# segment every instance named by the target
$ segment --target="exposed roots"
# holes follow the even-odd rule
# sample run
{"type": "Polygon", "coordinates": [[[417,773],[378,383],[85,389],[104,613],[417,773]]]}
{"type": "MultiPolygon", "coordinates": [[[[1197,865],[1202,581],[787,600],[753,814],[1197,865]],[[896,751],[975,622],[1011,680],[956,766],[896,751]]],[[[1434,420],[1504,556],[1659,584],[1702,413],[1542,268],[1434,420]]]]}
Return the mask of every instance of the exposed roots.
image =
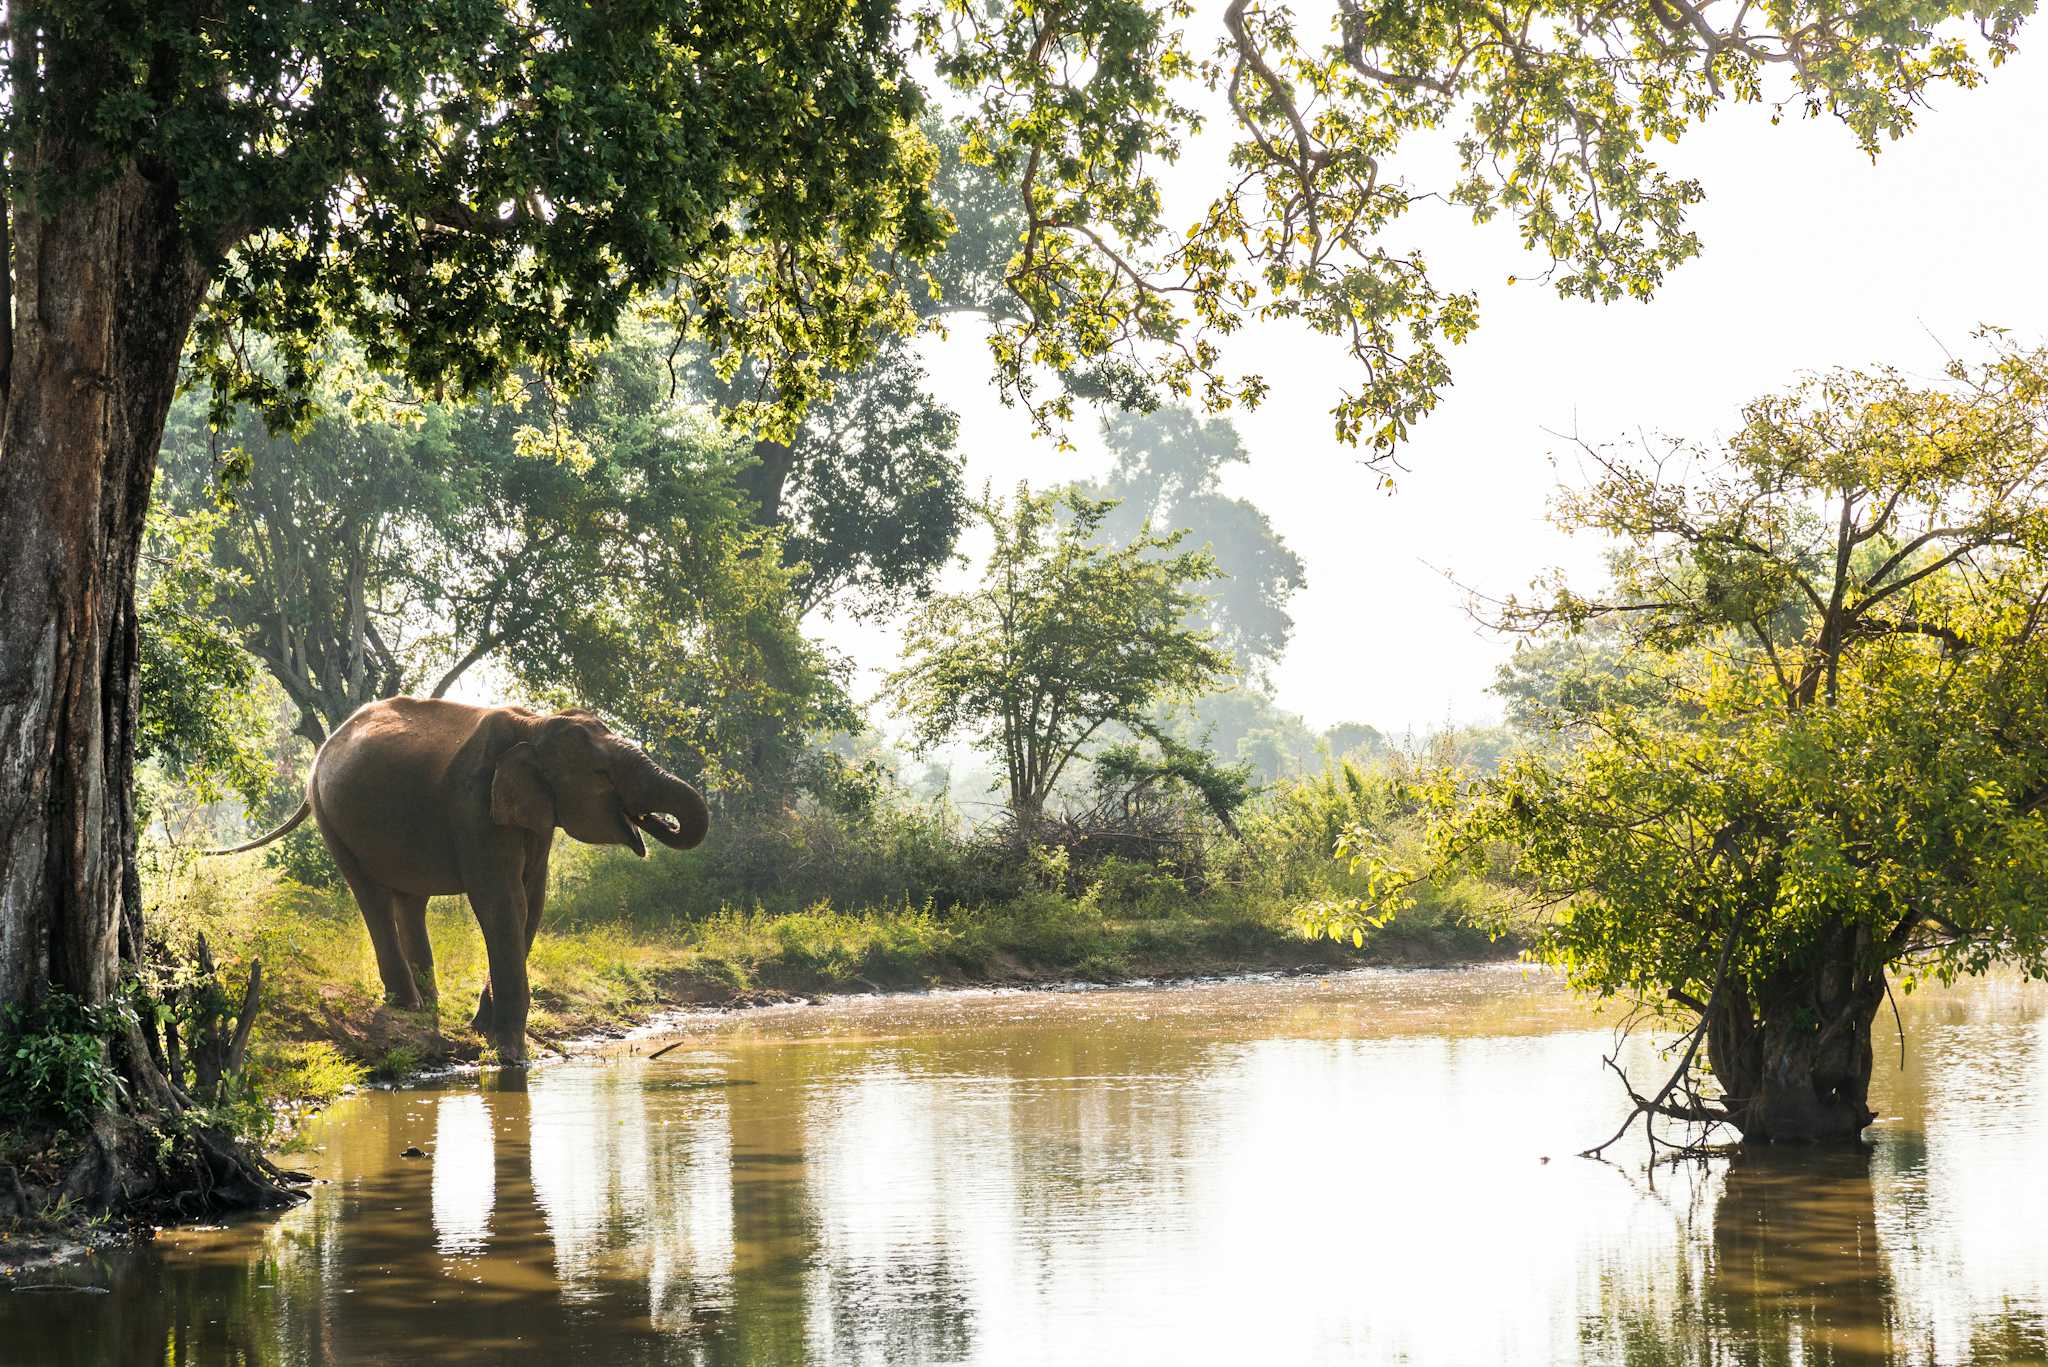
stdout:
{"type": "Polygon", "coordinates": [[[189,1221],[228,1213],[281,1208],[305,1199],[306,1175],[281,1168],[228,1133],[185,1116],[165,1121],[128,1115],[106,1115],[83,1136],[50,1136],[21,1166],[0,1163],[0,1221],[33,1227],[109,1216],[132,1225],[189,1221]]]}

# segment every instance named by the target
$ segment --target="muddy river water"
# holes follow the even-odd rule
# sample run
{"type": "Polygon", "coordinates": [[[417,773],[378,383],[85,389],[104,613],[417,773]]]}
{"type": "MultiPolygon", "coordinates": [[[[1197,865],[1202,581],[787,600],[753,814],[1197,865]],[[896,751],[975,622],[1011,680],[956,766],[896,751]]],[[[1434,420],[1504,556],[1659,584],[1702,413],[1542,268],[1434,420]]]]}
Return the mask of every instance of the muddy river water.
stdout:
{"type": "MultiPolygon", "coordinates": [[[[0,1361],[45,1364],[796,1363],[2048,1363],[2048,990],[1998,980],[1903,998],[1907,1054],[1881,1056],[1868,1152],[1776,1154],[1645,1171],[1636,1154],[1609,1165],[1571,1157],[1619,1117],[1617,1088],[1600,1064],[1612,1030],[1542,974],[1511,966],[1074,992],[964,993],[702,1017],[663,1058],[618,1054],[357,1097],[317,1121],[295,1162],[323,1179],[308,1203],[274,1219],[164,1235],[151,1250],[102,1258],[65,1275],[88,1290],[0,1293],[0,1361]]],[[[1628,1062],[1647,1078],[1658,1059],[1638,1044],[1628,1062]]]]}

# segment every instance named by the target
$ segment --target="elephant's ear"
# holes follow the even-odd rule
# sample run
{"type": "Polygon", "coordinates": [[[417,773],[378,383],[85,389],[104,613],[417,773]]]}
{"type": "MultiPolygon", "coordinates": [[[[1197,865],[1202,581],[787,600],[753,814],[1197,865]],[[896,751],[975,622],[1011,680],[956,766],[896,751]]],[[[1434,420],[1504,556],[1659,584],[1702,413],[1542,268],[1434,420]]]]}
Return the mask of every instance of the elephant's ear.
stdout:
{"type": "Polygon", "coordinates": [[[554,795],[544,778],[532,746],[522,741],[508,750],[498,762],[491,786],[490,815],[494,824],[524,828],[546,836],[552,834],[556,823],[554,795]]]}

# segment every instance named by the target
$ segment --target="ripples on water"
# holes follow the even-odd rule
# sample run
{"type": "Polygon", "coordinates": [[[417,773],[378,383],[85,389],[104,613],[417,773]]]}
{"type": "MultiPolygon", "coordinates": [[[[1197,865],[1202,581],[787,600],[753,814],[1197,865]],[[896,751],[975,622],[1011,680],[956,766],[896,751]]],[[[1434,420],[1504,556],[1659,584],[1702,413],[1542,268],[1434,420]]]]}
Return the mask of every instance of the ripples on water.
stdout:
{"type": "MultiPolygon", "coordinates": [[[[0,1295],[0,1360],[45,1363],[277,1364],[502,1361],[532,1350],[545,1363],[1363,1363],[1928,1364],[2048,1362],[2048,994],[2003,981],[1906,998],[1907,1067],[1881,1059],[1869,1153],[1765,1155],[1657,1171],[1571,1158],[1617,1115],[1616,1089],[1599,1064],[1610,1033],[1541,974],[1496,968],[1078,993],[962,994],[709,1018],[664,1059],[594,1059],[448,1088],[368,1094],[318,1122],[306,1164],[327,1180],[310,1203],[270,1222],[164,1236],[153,1252],[111,1258],[74,1274],[112,1296],[0,1295]]],[[[1645,1045],[1629,1061],[1646,1076],[1660,1063],[1645,1045]]]]}

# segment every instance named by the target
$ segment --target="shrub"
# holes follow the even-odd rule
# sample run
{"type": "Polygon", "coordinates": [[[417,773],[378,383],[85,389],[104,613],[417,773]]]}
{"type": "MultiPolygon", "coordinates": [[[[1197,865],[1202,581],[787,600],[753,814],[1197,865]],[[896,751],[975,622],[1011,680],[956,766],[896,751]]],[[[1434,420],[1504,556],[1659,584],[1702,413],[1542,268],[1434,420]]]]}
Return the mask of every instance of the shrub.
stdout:
{"type": "Polygon", "coordinates": [[[1158,914],[1171,914],[1185,904],[1188,895],[1186,885],[1173,872],[1111,854],[1096,865],[1085,899],[1104,910],[1158,914]]]}
{"type": "Polygon", "coordinates": [[[107,1058],[107,1041],[121,1028],[130,1009],[122,1002],[89,1007],[67,992],[53,989],[31,1005],[11,1004],[0,1012],[0,1115],[0,1120],[15,1124],[45,1122],[72,1129],[84,1129],[94,1116],[113,1107],[122,1085],[107,1058]]]}
{"type": "Polygon", "coordinates": [[[612,852],[565,846],[557,852],[558,881],[550,902],[551,915],[576,923],[622,920],[643,927],[709,919],[724,907],[757,907],[770,912],[797,913],[823,902],[837,907],[930,907],[939,911],[1006,901],[1023,890],[1025,872],[998,840],[964,829],[949,806],[912,802],[878,803],[855,813],[837,812],[807,799],[790,807],[754,813],[733,812],[716,821],[701,852],[686,859],[621,860],[612,852]]]}

